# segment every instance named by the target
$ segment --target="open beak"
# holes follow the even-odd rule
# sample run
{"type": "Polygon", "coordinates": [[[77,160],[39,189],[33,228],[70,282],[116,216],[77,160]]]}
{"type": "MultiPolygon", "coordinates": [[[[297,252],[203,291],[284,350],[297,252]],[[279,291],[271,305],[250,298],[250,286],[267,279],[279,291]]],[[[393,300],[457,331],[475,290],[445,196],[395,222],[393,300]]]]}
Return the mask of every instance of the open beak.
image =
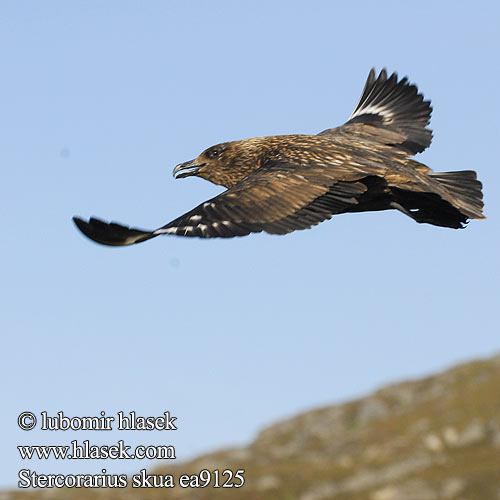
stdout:
{"type": "Polygon", "coordinates": [[[180,164],[175,167],[173,171],[173,176],[177,179],[186,177],[198,174],[196,173],[207,163],[197,164],[196,165],[195,160],[191,160],[180,164]]]}

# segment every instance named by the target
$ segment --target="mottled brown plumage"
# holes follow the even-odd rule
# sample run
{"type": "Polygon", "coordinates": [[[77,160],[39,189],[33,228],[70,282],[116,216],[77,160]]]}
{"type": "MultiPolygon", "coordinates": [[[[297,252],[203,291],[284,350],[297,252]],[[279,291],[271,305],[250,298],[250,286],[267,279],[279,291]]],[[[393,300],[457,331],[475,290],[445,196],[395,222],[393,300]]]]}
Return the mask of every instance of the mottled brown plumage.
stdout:
{"type": "Polygon", "coordinates": [[[435,173],[410,157],[431,145],[432,133],[427,127],[431,112],[430,105],[405,78],[398,82],[395,72],[388,78],[384,69],[376,79],[372,69],[357,107],[346,124],[314,135],[286,135],[255,138],[218,144],[207,149],[194,160],[179,165],[173,170],[177,178],[196,175],[228,189],[219,195],[155,231],[139,230],[93,218],[87,222],[75,216],[74,221],[81,231],[96,242],[108,245],[129,245],[163,234],[206,237],[229,237],[264,231],[274,234],[284,234],[295,230],[308,228],[336,214],[351,212],[397,209],[418,222],[460,229],[470,218],[483,219],[481,185],[473,171],[435,173]]]}

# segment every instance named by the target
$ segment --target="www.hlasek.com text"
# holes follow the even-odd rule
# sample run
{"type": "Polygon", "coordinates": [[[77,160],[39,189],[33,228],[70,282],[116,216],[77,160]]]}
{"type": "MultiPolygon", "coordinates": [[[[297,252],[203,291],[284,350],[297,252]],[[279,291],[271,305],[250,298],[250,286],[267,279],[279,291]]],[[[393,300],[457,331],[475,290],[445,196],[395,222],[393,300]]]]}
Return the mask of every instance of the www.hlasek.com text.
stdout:
{"type": "Polygon", "coordinates": [[[94,445],[90,444],[89,440],[85,440],[79,444],[77,440],[73,440],[69,445],[19,445],[18,449],[20,456],[23,460],[40,459],[68,459],[72,460],[95,459],[100,460],[107,459],[118,460],[137,459],[176,459],[175,447],[171,445],[138,445],[132,450],[130,445],[126,445],[123,440],[118,441],[117,444],[109,445],[94,445]]]}

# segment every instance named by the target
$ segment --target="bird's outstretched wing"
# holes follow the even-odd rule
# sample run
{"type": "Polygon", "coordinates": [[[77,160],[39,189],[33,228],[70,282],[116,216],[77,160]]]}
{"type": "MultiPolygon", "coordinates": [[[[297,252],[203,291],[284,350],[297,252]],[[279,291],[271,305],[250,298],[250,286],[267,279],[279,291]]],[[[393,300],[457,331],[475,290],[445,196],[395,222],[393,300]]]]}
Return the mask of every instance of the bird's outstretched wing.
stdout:
{"type": "Polygon", "coordinates": [[[337,180],[333,178],[330,169],[312,166],[305,167],[273,162],[255,171],[238,184],[160,228],[152,231],[130,228],[114,222],[109,223],[95,218],[86,221],[76,217],[74,221],[78,228],[89,238],[104,245],[117,246],[135,244],[163,234],[171,234],[183,236],[195,236],[204,238],[244,236],[250,233],[263,231],[273,234],[285,234],[295,230],[309,228],[357,203],[357,198],[367,190],[366,185],[357,180],[363,176],[358,173],[351,179],[337,180]]]}
{"type": "Polygon", "coordinates": [[[352,136],[369,134],[368,140],[376,138],[377,140],[396,147],[412,155],[422,151],[430,145],[432,138],[432,131],[426,127],[429,123],[432,109],[429,101],[425,101],[422,95],[418,93],[417,87],[409,83],[406,77],[398,81],[397,73],[393,73],[389,78],[384,68],[376,78],[374,68],[370,72],[358,104],[348,121],[343,126],[323,131],[319,135],[337,135],[348,134],[352,136]],[[393,135],[398,133],[399,139],[393,135]]]}

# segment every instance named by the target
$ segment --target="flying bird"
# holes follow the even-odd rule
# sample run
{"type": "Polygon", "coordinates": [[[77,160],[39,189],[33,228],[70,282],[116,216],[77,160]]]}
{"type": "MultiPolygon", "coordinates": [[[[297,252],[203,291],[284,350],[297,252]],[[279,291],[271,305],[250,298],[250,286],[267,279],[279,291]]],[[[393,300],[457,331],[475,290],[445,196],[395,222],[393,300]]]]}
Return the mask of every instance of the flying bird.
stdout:
{"type": "Polygon", "coordinates": [[[94,218],[87,221],[75,216],[73,220],[83,234],[98,243],[113,246],[131,245],[162,235],[196,236],[204,238],[241,236],[263,231],[273,234],[282,234],[309,228],[337,214],[396,209],[417,222],[452,228],[462,228],[470,219],[483,219],[482,185],[471,170],[436,173],[411,157],[426,149],[431,143],[432,133],[428,126],[432,109],[430,104],[405,77],[398,81],[397,72],[388,77],[384,68],[377,77],[372,68],[356,109],[344,125],[325,130],[316,135],[284,135],[260,137],[217,144],[203,151],[196,159],[177,165],[173,171],[175,178],[197,176],[227,188],[224,192],[156,230],[138,229],[94,218]]]}

